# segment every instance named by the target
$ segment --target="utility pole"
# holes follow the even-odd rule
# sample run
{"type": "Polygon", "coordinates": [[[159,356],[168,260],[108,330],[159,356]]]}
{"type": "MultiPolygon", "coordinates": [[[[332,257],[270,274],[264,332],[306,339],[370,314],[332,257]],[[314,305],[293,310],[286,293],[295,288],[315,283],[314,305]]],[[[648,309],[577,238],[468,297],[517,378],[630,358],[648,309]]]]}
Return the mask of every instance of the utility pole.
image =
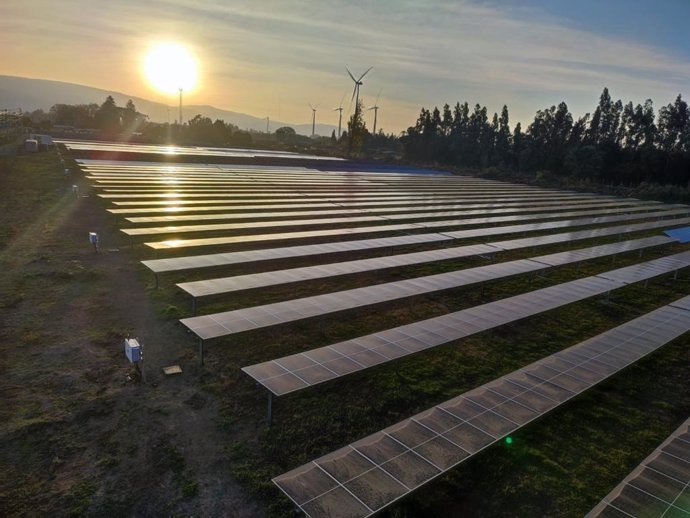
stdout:
{"type": "Polygon", "coordinates": [[[179,88],[179,125],[182,126],[182,96],[183,88],[179,88]]]}

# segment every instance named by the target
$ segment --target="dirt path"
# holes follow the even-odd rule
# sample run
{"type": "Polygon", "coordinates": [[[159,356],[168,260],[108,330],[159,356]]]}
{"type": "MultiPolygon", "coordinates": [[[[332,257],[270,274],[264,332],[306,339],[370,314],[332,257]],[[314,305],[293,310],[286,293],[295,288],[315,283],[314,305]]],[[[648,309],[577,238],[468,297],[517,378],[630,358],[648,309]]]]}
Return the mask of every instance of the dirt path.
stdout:
{"type": "Polygon", "coordinates": [[[227,439],[217,425],[218,405],[213,395],[201,389],[205,373],[197,365],[195,344],[174,319],[159,316],[147,292],[136,252],[126,249],[114,251],[120,238],[112,220],[81,178],[63,175],[54,155],[19,159],[12,168],[6,160],[0,171],[0,191],[26,197],[26,201],[3,211],[2,227],[14,229],[0,254],[0,395],[3,401],[0,417],[0,514],[7,516],[43,514],[109,516],[157,516],[179,514],[190,515],[255,517],[263,514],[234,483],[223,454],[227,439]],[[127,334],[139,337],[145,346],[147,360],[145,384],[128,380],[133,371],[124,356],[123,339],[127,334]],[[103,251],[97,255],[88,244],[88,232],[96,230],[102,235],[103,251]],[[179,363],[184,374],[165,378],[160,367],[179,363]],[[80,196],[73,195],[71,185],[80,185],[80,196]]]}

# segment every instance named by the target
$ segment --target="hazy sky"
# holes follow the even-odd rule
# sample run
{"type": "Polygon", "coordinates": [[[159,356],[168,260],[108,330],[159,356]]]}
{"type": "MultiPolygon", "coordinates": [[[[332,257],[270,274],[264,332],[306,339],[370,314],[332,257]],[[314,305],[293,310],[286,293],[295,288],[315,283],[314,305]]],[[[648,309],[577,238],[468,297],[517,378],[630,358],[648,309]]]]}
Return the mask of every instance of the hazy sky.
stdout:
{"type": "MultiPolygon", "coordinates": [[[[637,103],[652,97],[656,108],[673,101],[678,93],[690,98],[690,39],[687,26],[690,15],[690,0],[452,0],[295,0],[59,0],[2,0],[0,7],[1,74],[66,81],[102,88],[176,105],[177,98],[154,92],[141,75],[142,56],[155,41],[174,41],[188,46],[200,64],[200,79],[195,91],[185,93],[185,104],[203,104],[294,123],[311,122],[309,103],[318,104],[317,122],[337,124],[337,112],[332,111],[345,95],[344,107],[347,112],[353,85],[345,70],[346,64],[356,75],[374,65],[361,90],[366,105],[371,106],[380,90],[378,127],[397,133],[415,123],[420,108],[466,101],[486,105],[491,113],[508,104],[512,121],[530,122],[537,110],[565,100],[576,117],[593,110],[603,87],[608,85],[613,98],[637,103]]],[[[367,125],[372,125],[372,112],[367,112],[367,125]]]]}

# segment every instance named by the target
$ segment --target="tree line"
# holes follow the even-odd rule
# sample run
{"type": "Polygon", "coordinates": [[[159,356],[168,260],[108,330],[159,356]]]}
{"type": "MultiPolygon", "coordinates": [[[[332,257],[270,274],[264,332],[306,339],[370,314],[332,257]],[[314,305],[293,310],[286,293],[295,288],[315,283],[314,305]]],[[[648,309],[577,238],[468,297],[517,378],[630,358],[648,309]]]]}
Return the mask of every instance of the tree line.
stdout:
{"type": "Polygon", "coordinates": [[[46,130],[59,126],[95,130],[104,138],[124,138],[149,142],[166,143],[173,142],[191,144],[248,146],[253,143],[250,132],[240,130],[237,126],[219,119],[213,120],[198,114],[182,125],[150,122],[147,115],[139,112],[131,98],[124,107],[118,106],[113,97],[109,95],[102,104],[54,104],[47,114],[42,110],[36,110],[27,114],[27,122],[46,130]]]}
{"type": "Polygon", "coordinates": [[[489,119],[487,108],[476,104],[472,110],[468,103],[458,103],[452,108],[446,103],[441,110],[422,108],[415,125],[408,128],[401,136],[405,156],[408,160],[481,170],[492,167],[515,172],[549,174],[600,183],[635,185],[645,182],[685,186],[690,184],[690,110],[681,96],[655,113],[651,99],[636,105],[613,100],[605,87],[594,111],[575,120],[565,102],[537,112],[531,124],[524,130],[519,122],[511,131],[507,105],[489,119]]]}

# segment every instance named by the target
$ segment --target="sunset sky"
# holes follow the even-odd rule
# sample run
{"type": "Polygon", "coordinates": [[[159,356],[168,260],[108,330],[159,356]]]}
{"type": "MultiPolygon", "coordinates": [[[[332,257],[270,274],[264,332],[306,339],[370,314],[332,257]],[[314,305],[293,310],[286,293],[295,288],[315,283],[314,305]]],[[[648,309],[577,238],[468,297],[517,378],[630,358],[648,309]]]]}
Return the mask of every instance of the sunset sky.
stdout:
{"type": "Polygon", "coordinates": [[[349,110],[353,83],[345,73],[346,64],[356,75],[373,66],[360,91],[366,105],[371,106],[380,90],[378,126],[395,134],[415,123],[420,108],[465,101],[486,105],[491,113],[508,104],[512,121],[530,122],[536,111],[564,100],[576,117],[593,109],[604,86],[608,86],[613,98],[638,103],[652,97],[656,109],[674,100],[678,93],[690,98],[690,40],[687,25],[690,15],[690,0],[582,0],[576,1],[380,0],[375,2],[323,0],[153,0],[60,0],[3,0],[0,10],[0,41],[3,51],[0,74],[57,80],[97,87],[175,105],[178,97],[154,90],[142,75],[142,64],[147,51],[158,41],[176,42],[188,48],[199,65],[197,88],[185,93],[185,103],[202,104],[295,123],[311,122],[310,102],[319,105],[318,122],[337,124],[337,112],[332,111],[345,95],[344,109],[349,110]]]}

